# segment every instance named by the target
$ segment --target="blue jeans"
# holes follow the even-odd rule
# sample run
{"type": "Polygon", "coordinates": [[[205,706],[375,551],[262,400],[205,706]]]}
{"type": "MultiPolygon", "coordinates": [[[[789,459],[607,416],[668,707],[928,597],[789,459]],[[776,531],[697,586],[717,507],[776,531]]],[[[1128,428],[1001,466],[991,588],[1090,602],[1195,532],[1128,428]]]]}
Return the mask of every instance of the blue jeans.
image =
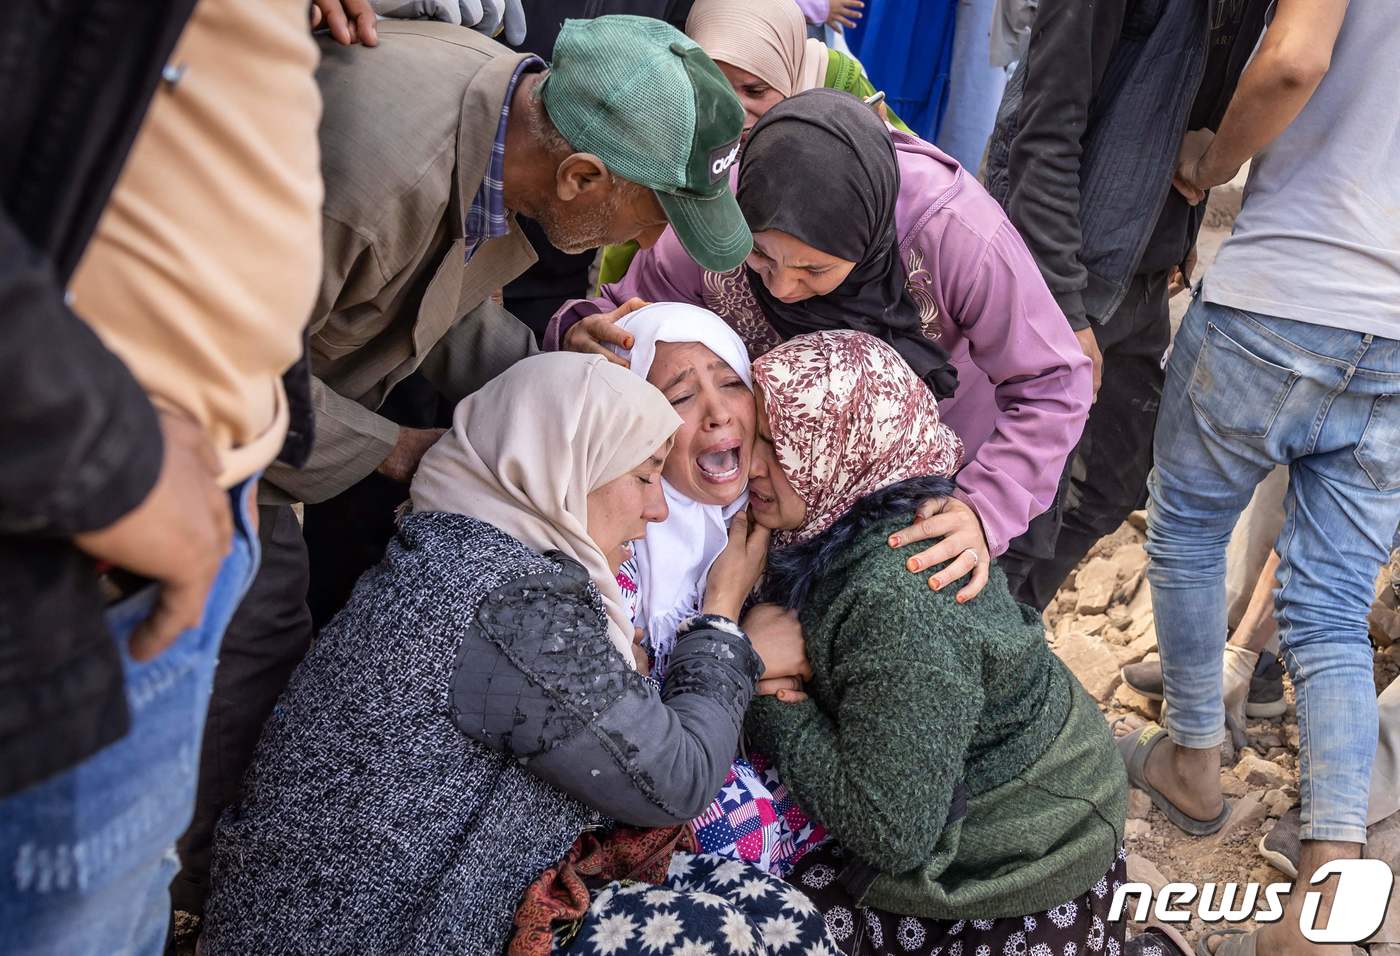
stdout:
{"type": "Polygon", "coordinates": [[[121,651],[131,724],[129,734],[74,767],[0,802],[0,949],[9,956],[111,954],[159,955],[164,949],[170,912],[168,887],[179,866],[173,845],[191,820],[203,727],[220,641],[227,624],[252,579],[260,557],[247,499],[253,478],[230,491],[235,521],[234,542],[208,597],[201,625],[182,634],[167,650],[149,662],[135,663],[126,651],[131,632],[147,617],[156,597],[154,584],[110,608],[106,621],[121,651]]]}
{"type": "Polygon", "coordinates": [[[1367,619],[1375,577],[1400,519],[1400,341],[1254,314],[1202,301],[1198,294],[1183,322],[1171,355],[1154,444],[1155,468],[1149,480],[1149,569],[1171,738],[1180,746],[1209,749],[1225,739],[1221,656],[1227,634],[1223,560],[1231,530],[1257,484],[1276,463],[1289,465],[1284,522],[1276,547],[1282,559],[1275,599],[1281,649],[1296,690],[1303,839],[1365,842],[1369,782],[1378,734],[1367,619]]]}

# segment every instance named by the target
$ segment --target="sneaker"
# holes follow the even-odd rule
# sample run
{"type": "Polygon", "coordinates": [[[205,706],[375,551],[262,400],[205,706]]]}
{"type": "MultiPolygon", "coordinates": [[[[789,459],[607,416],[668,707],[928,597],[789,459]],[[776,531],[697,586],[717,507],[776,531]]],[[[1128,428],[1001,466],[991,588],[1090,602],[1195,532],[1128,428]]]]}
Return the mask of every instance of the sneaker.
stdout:
{"type": "Polygon", "coordinates": [[[1278,819],[1272,829],[1260,839],[1258,847],[1261,855],[1273,866],[1293,879],[1297,879],[1298,874],[1297,865],[1300,853],[1300,839],[1301,819],[1300,810],[1295,807],[1278,819]]]}
{"type": "Polygon", "coordinates": [[[1250,718],[1275,718],[1283,715],[1286,710],[1283,682],[1283,665],[1281,659],[1274,655],[1262,654],[1252,678],[1245,714],[1250,718]]]}
{"type": "MultiPolygon", "coordinates": [[[[1249,718],[1270,718],[1284,715],[1286,708],[1283,686],[1283,664],[1276,656],[1262,655],[1252,678],[1246,712],[1249,718]]],[[[1159,701],[1164,699],[1162,671],[1159,660],[1128,665],[1122,668],[1121,675],[1124,683],[1136,692],[1147,699],[1159,701]]]]}

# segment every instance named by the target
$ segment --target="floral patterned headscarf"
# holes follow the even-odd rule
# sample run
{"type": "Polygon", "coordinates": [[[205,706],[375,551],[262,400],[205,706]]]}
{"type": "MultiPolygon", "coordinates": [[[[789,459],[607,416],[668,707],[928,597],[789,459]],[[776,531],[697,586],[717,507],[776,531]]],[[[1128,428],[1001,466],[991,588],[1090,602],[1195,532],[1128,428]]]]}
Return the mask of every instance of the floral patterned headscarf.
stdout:
{"type": "Polygon", "coordinates": [[[780,468],[808,507],[803,527],[775,536],[780,546],[808,540],[826,530],[860,499],[887,486],[915,477],[953,475],[963,461],[963,442],[941,421],[934,396],[893,347],[867,333],[841,330],[801,335],[778,346],[754,362],[753,376],[762,393],[780,468]]]}

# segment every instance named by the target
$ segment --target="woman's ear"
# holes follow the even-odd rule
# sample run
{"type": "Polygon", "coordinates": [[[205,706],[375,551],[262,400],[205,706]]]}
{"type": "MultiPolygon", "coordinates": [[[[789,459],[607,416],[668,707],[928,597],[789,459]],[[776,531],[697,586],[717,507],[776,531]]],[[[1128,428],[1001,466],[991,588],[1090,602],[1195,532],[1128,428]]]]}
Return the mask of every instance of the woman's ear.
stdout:
{"type": "Polygon", "coordinates": [[[556,188],[559,199],[566,202],[571,201],[592,190],[604,189],[611,181],[612,177],[604,164],[596,155],[589,153],[573,153],[564,159],[556,169],[556,188]]]}

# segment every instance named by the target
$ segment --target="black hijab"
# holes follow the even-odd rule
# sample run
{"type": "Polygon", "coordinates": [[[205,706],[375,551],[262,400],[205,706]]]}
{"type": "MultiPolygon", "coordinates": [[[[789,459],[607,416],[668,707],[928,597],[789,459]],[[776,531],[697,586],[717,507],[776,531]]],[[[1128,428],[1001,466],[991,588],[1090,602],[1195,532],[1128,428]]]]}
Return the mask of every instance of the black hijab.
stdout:
{"type": "Polygon", "coordinates": [[[752,268],[745,267],[753,294],[771,324],[784,340],[809,331],[852,329],[878,336],[895,348],[939,399],[952,395],[957,382],[957,371],[950,365],[948,352],[923,334],[919,310],[906,290],[906,270],[899,253],[895,217],[900,181],[895,151],[888,130],[875,112],[858,98],[844,92],[824,88],[801,92],[775,105],[753,126],[742,152],[737,199],[752,232],[778,229],[825,253],[857,263],[847,278],[833,292],[791,304],[777,300],[752,268]]]}

